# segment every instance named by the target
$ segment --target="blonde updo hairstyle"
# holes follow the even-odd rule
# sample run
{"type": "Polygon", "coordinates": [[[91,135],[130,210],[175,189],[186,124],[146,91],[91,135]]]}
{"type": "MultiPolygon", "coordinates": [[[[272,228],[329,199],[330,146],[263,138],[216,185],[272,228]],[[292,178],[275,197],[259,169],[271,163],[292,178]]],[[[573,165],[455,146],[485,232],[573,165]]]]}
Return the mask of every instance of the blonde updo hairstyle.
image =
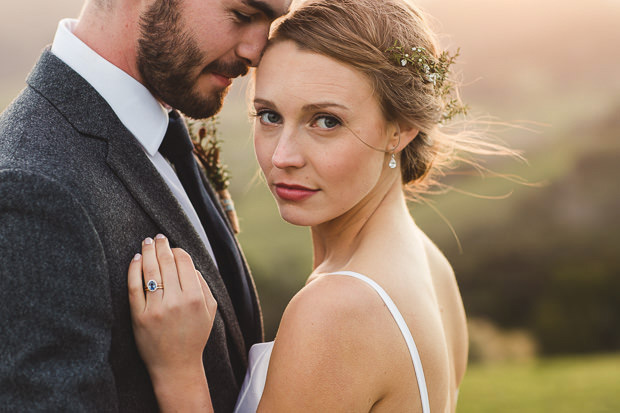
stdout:
{"type": "Polygon", "coordinates": [[[438,128],[446,103],[442,97],[436,94],[432,83],[425,82],[412,65],[401,66],[387,50],[397,42],[409,50],[413,47],[421,47],[437,59],[441,53],[435,35],[429,26],[422,12],[406,0],[310,0],[303,3],[275,27],[271,35],[270,44],[291,39],[301,49],[327,56],[352,67],[365,74],[372,84],[378,102],[387,121],[418,129],[420,134],[404,148],[400,157],[400,165],[403,183],[415,194],[422,193],[436,182],[436,178],[446,166],[454,160],[454,150],[468,146],[460,141],[459,134],[449,135],[438,128]]]}

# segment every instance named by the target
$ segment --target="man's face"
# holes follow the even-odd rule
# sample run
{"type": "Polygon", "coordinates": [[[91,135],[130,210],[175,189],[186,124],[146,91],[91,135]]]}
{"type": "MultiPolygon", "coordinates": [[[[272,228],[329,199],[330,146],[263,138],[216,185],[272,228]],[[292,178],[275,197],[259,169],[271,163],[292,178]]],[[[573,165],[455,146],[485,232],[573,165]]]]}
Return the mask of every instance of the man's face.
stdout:
{"type": "Polygon", "coordinates": [[[257,65],[267,41],[270,25],[273,20],[287,11],[290,0],[156,0],[140,15],[140,34],[137,47],[137,63],[143,83],[155,97],[192,118],[206,118],[215,114],[221,109],[223,98],[233,78],[247,73],[248,67],[257,65]]]}

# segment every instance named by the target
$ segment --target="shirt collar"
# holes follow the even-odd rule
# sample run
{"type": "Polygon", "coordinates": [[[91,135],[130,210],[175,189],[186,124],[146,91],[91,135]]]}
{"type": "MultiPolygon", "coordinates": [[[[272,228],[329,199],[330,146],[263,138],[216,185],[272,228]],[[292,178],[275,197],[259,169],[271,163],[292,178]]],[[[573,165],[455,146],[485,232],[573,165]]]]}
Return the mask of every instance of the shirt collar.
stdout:
{"type": "Polygon", "coordinates": [[[154,156],[163,140],[168,124],[168,112],[141,83],[119,68],[103,58],[74,35],[73,31],[78,21],[74,19],[63,19],[59,23],[51,49],[52,53],[63,61],[87,81],[103,98],[111,107],[125,127],[134,135],[149,155],[154,156]]]}

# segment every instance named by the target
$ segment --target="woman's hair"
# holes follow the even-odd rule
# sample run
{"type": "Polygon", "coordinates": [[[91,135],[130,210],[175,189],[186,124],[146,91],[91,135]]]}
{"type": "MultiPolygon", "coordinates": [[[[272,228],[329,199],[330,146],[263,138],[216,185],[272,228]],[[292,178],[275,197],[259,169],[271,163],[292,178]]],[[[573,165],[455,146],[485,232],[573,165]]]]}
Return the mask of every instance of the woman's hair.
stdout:
{"type": "MultiPolygon", "coordinates": [[[[419,135],[403,149],[400,159],[403,182],[414,196],[427,192],[429,188],[439,184],[436,178],[453,165],[455,160],[479,167],[467,154],[515,154],[503,147],[489,143],[470,132],[462,131],[451,134],[440,128],[443,114],[447,111],[450,97],[437,91],[432,82],[426,81],[414,64],[400,64],[400,60],[394,57],[393,46],[398,45],[404,49],[403,53],[414,48],[423,48],[431,59],[439,60],[442,54],[435,36],[422,12],[407,0],[310,0],[303,3],[275,27],[271,35],[270,44],[291,39],[301,49],[327,56],[352,67],[364,74],[370,81],[385,118],[419,130],[419,135]]],[[[452,97],[457,96],[455,79],[447,78],[444,84],[453,86],[455,92],[452,97]]]]}

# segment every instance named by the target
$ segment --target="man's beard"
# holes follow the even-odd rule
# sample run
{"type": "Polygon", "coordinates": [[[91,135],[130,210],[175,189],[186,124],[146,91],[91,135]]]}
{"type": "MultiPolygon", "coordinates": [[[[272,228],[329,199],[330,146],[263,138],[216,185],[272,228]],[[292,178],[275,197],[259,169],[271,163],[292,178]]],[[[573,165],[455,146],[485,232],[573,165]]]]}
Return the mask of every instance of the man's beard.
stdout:
{"type": "MultiPolygon", "coordinates": [[[[200,119],[215,115],[221,109],[226,90],[216,91],[206,95],[201,94],[197,88],[197,84],[199,73],[195,73],[205,59],[205,55],[190,34],[181,27],[181,18],[177,0],[157,1],[140,17],[140,37],[138,41],[137,64],[144,85],[155,97],[192,118],[200,119]]],[[[231,77],[241,76],[247,73],[248,69],[245,63],[241,61],[230,63],[214,61],[201,70],[201,73],[219,73],[231,77]]]]}

